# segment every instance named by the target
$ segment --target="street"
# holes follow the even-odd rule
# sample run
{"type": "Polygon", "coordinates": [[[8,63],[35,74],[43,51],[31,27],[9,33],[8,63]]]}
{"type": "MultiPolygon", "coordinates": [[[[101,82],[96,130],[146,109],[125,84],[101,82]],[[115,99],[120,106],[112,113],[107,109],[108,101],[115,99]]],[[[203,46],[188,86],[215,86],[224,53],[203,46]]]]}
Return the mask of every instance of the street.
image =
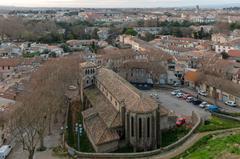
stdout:
{"type": "MultiPolygon", "coordinates": [[[[234,113],[240,113],[240,108],[238,107],[232,107],[225,104],[223,102],[217,101],[217,106],[221,107],[224,111],[234,113]]],[[[214,99],[209,97],[206,97],[200,96],[198,97],[204,101],[206,101],[212,104],[214,103],[214,99]]],[[[194,91],[186,88],[181,88],[181,90],[183,90],[185,92],[192,94],[193,96],[197,96],[197,92],[194,91]]]]}

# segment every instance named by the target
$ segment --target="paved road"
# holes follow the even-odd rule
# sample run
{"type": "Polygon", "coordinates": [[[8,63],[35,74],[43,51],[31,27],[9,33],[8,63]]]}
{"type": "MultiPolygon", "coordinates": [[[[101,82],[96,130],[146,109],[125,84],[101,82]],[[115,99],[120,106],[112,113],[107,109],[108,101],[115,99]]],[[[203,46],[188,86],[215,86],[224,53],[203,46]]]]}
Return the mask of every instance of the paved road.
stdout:
{"type": "Polygon", "coordinates": [[[199,106],[194,106],[193,104],[189,103],[184,100],[183,100],[171,95],[171,90],[159,89],[152,89],[154,90],[149,90],[144,92],[150,95],[151,93],[158,94],[159,99],[155,99],[158,101],[164,106],[171,111],[173,111],[179,116],[191,116],[193,111],[194,111],[200,115],[202,119],[207,119],[211,114],[203,109],[198,107],[199,106]]]}
{"type": "MultiPolygon", "coordinates": [[[[232,113],[236,112],[240,113],[240,108],[238,107],[233,107],[226,105],[222,102],[221,101],[217,101],[217,105],[223,109],[225,111],[230,112],[234,112],[232,113]]],[[[213,104],[214,103],[214,99],[213,98],[207,97],[199,96],[201,99],[213,104]]],[[[195,91],[185,88],[180,89],[186,92],[191,93],[193,95],[197,96],[197,93],[195,91]]]]}

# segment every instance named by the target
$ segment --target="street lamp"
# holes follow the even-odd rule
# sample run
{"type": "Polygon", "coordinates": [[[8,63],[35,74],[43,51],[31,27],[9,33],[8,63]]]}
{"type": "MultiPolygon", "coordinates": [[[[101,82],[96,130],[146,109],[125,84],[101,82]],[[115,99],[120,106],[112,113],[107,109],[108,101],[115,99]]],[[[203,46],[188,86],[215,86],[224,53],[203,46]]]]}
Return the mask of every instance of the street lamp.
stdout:
{"type": "Polygon", "coordinates": [[[83,130],[82,124],[80,124],[76,123],[75,126],[75,130],[77,134],[78,141],[77,142],[77,148],[80,152],[80,137],[82,136],[83,130]]]}
{"type": "Polygon", "coordinates": [[[62,141],[61,139],[62,143],[63,148],[64,147],[65,141],[65,135],[64,137],[65,133],[65,132],[68,128],[68,127],[67,125],[64,129],[64,126],[61,126],[60,130],[61,128],[61,131],[62,141]]]}

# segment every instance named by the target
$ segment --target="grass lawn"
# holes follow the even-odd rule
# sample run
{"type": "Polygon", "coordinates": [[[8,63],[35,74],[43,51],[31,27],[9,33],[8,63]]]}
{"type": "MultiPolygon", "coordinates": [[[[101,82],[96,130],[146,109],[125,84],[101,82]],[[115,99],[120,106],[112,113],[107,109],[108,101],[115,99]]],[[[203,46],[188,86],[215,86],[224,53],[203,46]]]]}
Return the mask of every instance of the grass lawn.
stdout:
{"type": "MultiPolygon", "coordinates": [[[[78,143],[77,133],[75,131],[75,124],[73,124],[71,120],[71,116],[69,116],[68,121],[68,128],[66,136],[67,138],[68,144],[76,149],[77,149],[77,141],[78,143]]],[[[88,138],[85,130],[84,129],[81,137],[80,135],[80,151],[83,152],[94,152],[94,150],[91,143],[90,142],[88,138]]],[[[78,121],[80,122],[77,122],[82,124],[82,117],[81,112],[78,117],[79,117],[78,121]]]]}
{"type": "Polygon", "coordinates": [[[176,159],[223,159],[227,158],[223,156],[229,155],[227,156],[233,156],[236,158],[240,158],[240,134],[229,135],[229,134],[225,136],[224,135],[216,136],[214,136],[210,135],[206,136],[200,140],[192,147],[191,148],[181,155],[175,158],[176,159]]]}
{"type": "Polygon", "coordinates": [[[182,127],[176,128],[162,133],[162,147],[164,147],[169,145],[175,142],[186,135],[190,130],[190,129],[183,126],[182,127]]]}
{"type": "Polygon", "coordinates": [[[209,121],[205,122],[205,124],[199,127],[198,130],[200,132],[211,131],[223,129],[227,129],[231,128],[240,127],[240,122],[238,121],[233,120],[229,119],[224,119],[214,116],[212,116],[212,117],[209,121]]]}

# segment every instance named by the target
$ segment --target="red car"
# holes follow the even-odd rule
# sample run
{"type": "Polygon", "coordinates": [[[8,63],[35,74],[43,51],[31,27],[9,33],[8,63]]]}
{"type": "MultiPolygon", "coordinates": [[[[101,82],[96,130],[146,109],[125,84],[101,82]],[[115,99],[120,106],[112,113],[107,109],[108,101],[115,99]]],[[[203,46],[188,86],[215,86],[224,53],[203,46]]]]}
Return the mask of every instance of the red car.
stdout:
{"type": "Polygon", "coordinates": [[[184,118],[178,118],[176,122],[177,127],[178,126],[181,126],[185,124],[186,123],[186,119],[184,118]]]}
{"type": "Polygon", "coordinates": [[[185,100],[189,97],[193,96],[190,94],[186,94],[188,93],[185,94],[181,97],[185,100]]]}

